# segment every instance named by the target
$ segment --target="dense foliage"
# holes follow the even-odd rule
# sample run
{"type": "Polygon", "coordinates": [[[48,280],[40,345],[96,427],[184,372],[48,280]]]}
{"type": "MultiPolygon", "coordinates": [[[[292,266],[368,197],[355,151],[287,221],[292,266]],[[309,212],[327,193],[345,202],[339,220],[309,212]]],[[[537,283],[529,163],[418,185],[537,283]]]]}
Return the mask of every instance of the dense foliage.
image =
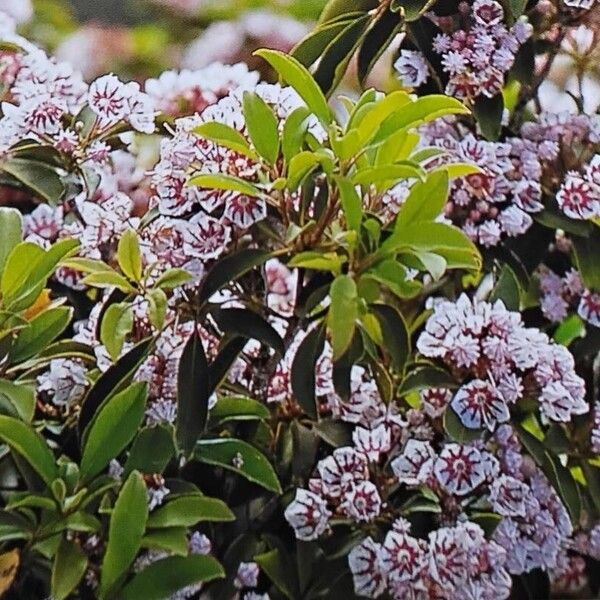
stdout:
{"type": "MultiPolygon", "coordinates": [[[[91,59],[90,31],[66,31],[50,42],[58,17],[27,12],[28,2],[0,0],[0,339],[0,595],[16,598],[183,598],[246,599],[368,598],[474,600],[597,596],[600,588],[600,360],[600,120],[597,82],[600,4],[592,0],[329,0],[313,29],[297,20],[294,41],[273,25],[254,54],[267,13],[218,11],[201,0],[160,0],[165,20],[127,30],[127,35],[167,41],[170,49],[211,61],[157,74],[168,54],[134,52],[114,69],[96,60],[85,75],[24,37],[91,59]],[[195,42],[176,36],[189,20],[200,36],[195,42]]],[[[296,18],[310,18],[318,3],[294,4],[296,18]]]]}

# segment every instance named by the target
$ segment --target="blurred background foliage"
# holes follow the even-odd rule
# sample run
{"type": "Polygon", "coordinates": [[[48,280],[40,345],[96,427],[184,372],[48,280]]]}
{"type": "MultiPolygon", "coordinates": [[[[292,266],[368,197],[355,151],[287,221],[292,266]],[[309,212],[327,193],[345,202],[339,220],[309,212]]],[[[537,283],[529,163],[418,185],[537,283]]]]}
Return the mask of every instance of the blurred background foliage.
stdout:
{"type": "Polygon", "coordinates": [[[22,33],[57,55],[61,59],[70,61],[89,78],[111,71],[123,76],[140,79],[157,76],[166,69],[181,68],[197,69],[216,61],[227,63],[242,60],[257,67],[251,55],[257,47],[270,47],[288,51],[310,30],[325,4],[325,0],[32,0],[34,18],[21,27],[22,33]]]}

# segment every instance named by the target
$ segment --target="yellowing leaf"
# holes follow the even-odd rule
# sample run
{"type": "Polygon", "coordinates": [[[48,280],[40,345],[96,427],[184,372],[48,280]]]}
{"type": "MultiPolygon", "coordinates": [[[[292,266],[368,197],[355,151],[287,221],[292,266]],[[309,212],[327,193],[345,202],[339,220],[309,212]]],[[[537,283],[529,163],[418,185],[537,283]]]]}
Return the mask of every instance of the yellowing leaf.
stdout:
{"type": "Polygon", "coordinates": [[[20,563],[20,555],[18,549],[13,549],[12,551],[0,554],[0,596],[3,596],[11,587],[15,579],[20,563]]]}

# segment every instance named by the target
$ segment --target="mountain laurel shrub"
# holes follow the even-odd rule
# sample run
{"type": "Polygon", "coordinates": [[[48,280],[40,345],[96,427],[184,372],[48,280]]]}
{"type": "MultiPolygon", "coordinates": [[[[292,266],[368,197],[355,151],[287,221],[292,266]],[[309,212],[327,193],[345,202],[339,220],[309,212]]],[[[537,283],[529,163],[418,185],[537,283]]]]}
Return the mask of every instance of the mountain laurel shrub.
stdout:
{"type": "Polygon", "coordinates": [[[176,113],[157,110],[156,83],[126,83],[110,73],[87,84],[79,74],[15,33],[9,19],[1,22],[0,77],[0,179],[11,207],[0,207],[0,593],[14,598],[241,599],[385,598],[466,600],[511,598],[592,597],[600,588],[600,418],[598,396],[600,337],[600,116],[584,113],[582,99],[572,92],[577,112],[554,114],[543,110],[539,91],[565,38],[598,18],[594,1],[329,0],[317,26],[290,54],[264,48],[255,55],[275,72],[280,83],[264,83],[242,63],[189,74],[190,91],[164,91],[176,113]],[[384,93],[365,85],[376,62],[393,51],[397,84],[384,93]],[[338,91],[352,63],[363,88],[359,94],[338,91]],[[202,107],[185,104],[192,94],[202,94],[202,107]]]}

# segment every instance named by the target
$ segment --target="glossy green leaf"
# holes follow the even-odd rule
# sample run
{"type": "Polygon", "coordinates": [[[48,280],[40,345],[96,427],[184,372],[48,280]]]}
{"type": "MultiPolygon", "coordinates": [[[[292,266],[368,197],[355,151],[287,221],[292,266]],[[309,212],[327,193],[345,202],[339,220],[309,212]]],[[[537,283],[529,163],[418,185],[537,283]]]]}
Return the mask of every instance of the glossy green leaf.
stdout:
{"type": "Polygon", "coordinates": [[[493,290],[490,296],[490,301],[502,300],[508,310],[518,311],[520,307],[521,288],[518,280],[513,270],[507,265],[503,265],[493,290]]]}
{"type": "Polygon", "coordinates": [[[411,178],[422,180],[424,176],[424,172],[418,165],[406,163],[400,163],[376,167],[368,167],[357,172],[351,179],[354,184],[364,185],[377,184],[383,183],[386,186],[382,189],[387,189],[396,184],[399,180],[411,178]]]}
{"type": "Polygon", "coordinates": [[[174,437],[174,433],[172,427],[165,425],[156,425],[152,427],[147,427],[140,430],[131,447],[127,461],[124,467],[124,473],[126,477],[132,470],[137,470],[144,474],[158,474],[162,473],[168,464],[175,455],[176,451],[174,437]]]}
{"type": "Polygon", "coordinates": [[[392,306],[381,304],[372,304],[369,308],[379,321],[380,326],[383,337],[383,350],[390,355],[391,361],[393,366],[397,371],[402,372],[410,354],[411,346],[410,335],[405,320],[401,313],[392,306]]]}
{"type": "Polygon", "coordinates": [[[307,415],[312,419],[316,419],[318,414],[317,409],[315,392],[316,378],[315,369],[316,363],[323,350],[325,341],[325,334],[323,326],[317,326],[308,332],[301,342],[294,356],[291,371],[291,386],[295,399],[307,415]]]}
{"type": "Polygon", "coordinates": [[[204,278],[201,288],[198,294],[198,299],[201,303],[207,301],[213,294],[254,268],[266,262],[271,254],[259,249],[246,249],[234,254],[228,255],[216,262],[204,278]]]}
{"type": "Polygon", "coordinates": [[[134,229],[129,229],[122,234],[118,242],[117,255],[117,259],[122,272],[130,279],[137,282],[141,281],[142,271],[142,259],[139,241],[137,234],[134,229]]]}
{"type": "Polygon", "coordinates": [[[340,191],[340,199],[346,220],[347,229],[358,231],[362,222],[363,210],[362,200],[359,195],[354,185],[345,177],[337,177],[336,182],[340,191]]]}
{"type": "Polygon", "coordinates": [[[210,411],[210,419],[221,422],[232,421],[256,420],[269,419],[271,414],[268,408],[262,403],[256,400],[250,398],[235,396],[225,396],[218,399],[215,405],[210,411]]]}
{"type": "Polygon", "coordinates": [[[126,338],[131,332],[134,322],[133,306],[128,302],[110,304],[102,317],[100,332],[100,339],[113,361],[115,361],[119,358],[126,338]]]}
{"type": "Polygon", "coordinates": [[[114,506],[110,520],[107,545],[102,564],[99,593],[101,599],[115,598],[115,591],[124,578],[139,551],[146,526],[148,515],[147,492],[145,483],[140,473],[134,470],[129,476],[120,491],[114,506]]]}
{"type": "Polygon", "coordinates": [[[502,119],[504,108],[504,104],[501,92],[492,98],[481,95],[477,97],[474,104],[473,111],[483,135],[489,140],[494,141],[499,138],[502,126],[502,119]]]}
{"type": "Polygon", "coordinates": [[[225,333],[234,334],[259,341],[276,351],[279,355],[284,355],[285,349],[282,338],[273,327],[260,315],[248,309],[240,308],[226,308],[213,311],[211,313],[220,329],[225,333]]]}
{"type": "Polygon", "coordinates": [[[0,379],[0,406],[2,414],[17,417],[23,421],[30,422],[33,418],[35,410],[35,391],[32,386],[21,383],[17,383],[4,379],[0,379]],[[4,402],[8,403],[7,407],[4,402]]]}
{"type": "Polygon", "coordinates": [[[134,374],[147,356],[154,343],[153,339],[147,338],[137,344],[112,365],[97,379],[85,398],[80,411],[78,423],[78,431],[80,438],[84,442],[87,435],[86,431],[100,409],[111,397],[124,389],[131,383],[134,374]]]}
{"type": "Polygon", "coordinates": [[[283,126],[282,141],[282,151],[287,165],[292,158],[302,150],[303,142],[309,127],[310,112],[305,106],[301,106],[293,111],[287,118],[283,126]]]}
{"type": "Polygon", "coordinates": [[[17,419],[8,416],[0,415],[0,439],[10,447],[12,451],[22,456],[37,473],[48,486],[58,477],[58,470],[56,465],[54,456],[43,437],[28,425],[17,419]]]}
{"type": "Polygon", "coordinates": [[[59,202],[63,195],[65,190],[64,185],[61,178],[53,167],[42,162],[21,158],[9,158],[2,161],[0,165],[0,171],[8,174],[18,182],[30,190],[39,197],[55,205],[59,202]]]}
{"type": "Polygon", "coordinates": [[[82,280],[82,283],[91,287],[96,287],[102,289],[116,288],[127,294],[135,292],[135,289],[127,279],[118,273],[106,271],[102,271],[100,272],[95,272],[88,275],[82,280]]]}
{"type": "Polygon", "coordinates": [[[0,237],[0,275],[4,268],[4,266],[9,255],[14,247],[22,241],[22,218],[20,212],[14,208],[0,207],[0,231],[2,234],[0,237]]]}
{"type": "Polygon", "coordinates": [[[165,551],[170,554],[174,554],[180,556],[187,556],[189,552],[189,543],[187,535],[188,528],[184,527],[167,527],[147,532],[142,541],[142,547],[152,550],[158,550],[165,551]]]}
{"type": "Polygon", "coordinates": [[[193,277],[189,272],[183,269],[174,268],[176,269],[170,269],[164,272],[157,280],[154,287],[170,290],[179,287],[191,281],[193,277]]]}
{"type": "Polygon", "coordinates": [[[568,347],[576,339],[585,337],[586,333],[586,329],[585,324],[581,318],[577,315],[571,315],[561,322],[552,336],[555,342],[568,347]]]}
{"type": "Polygon", "coordinates": [[[421,366],[416,368],[407,375],[402,382],[400,387],[398,393],[403,396],[426,389],[444,387],[452,389],[458,387],[456,382],[450,373],[440,368],[432,366],[421,366]]]}
{"type": "Polygon", "coordinates": [[[262,194],[260,190],[250,183],[240,178],[223,174],[199,174],[191,177],[188,183],[190,185],[206,189],[238,192],[246,196],[253,197],[260,197],[262,194]]]}
{"type": "Polygon", "coordinates": [[[279,51],[262,49],[255,52],[256,55],[266,60],[279,74],[282,79],[288,84],[293,87],[304,101],[309,109],[313,112],[322,124],[326,126],[331,122],[332,116],[325,97],[306,68],[297,60],[279,51]]]}
{"type": "Polygon", "coordinates": [[[166,294],[161,288],[155,288],[154,289],[148,290],[145,296],[148,302],[148,315],[150,322],[154,328],[160,331],[164,326],[167,313],[168,301],[166,294]]]}
{"type": "Polygon", "coordinates": [[[177,497],[167,502],[152,512],[149,517],[147,523],[148,527],[156,528],[182,526],[189,527],[193,526],[200,522],[210,521],[215,522],[235,520],[235,516],[222,500],[197,494],[191,494],[177,497]]]}
{"type": "Polygon", "coordinates": [[[111,397],[101,409],[91,425],[84,445],[80,469],[81,480],[87,481],[99,473],[112,459],[116,457],[124,450],[134,437],[143,420],[148,392],[147,384],[139,382],[133,384],[121,392],[111,397]]]}
{"type": "Polygon", "coordinates": [[[201,440],[196,444],[193,457],[201,462],[216,465],[232,471],[261,486],[272,492],[281,493],[281,486],[272,465],[259,450],[247,443],[236,439],[212,439],[210,440],[201,440]]]}
{"type": "Polygon", "coordinates": [[[265,101],[258,95],[252,92],[247,91],[243,93],[243,110],[246,127],[251,140],[259,155],[265,159],[269,164],[274,165],[279,154],[279,139],[278,120],[273,111],[265,101]]]}
{"type": "Polygon", "coordinates": [[[250,158],[256,158],[255,154],[250,148],[247,141],[241,133],[235,129],[222,123],[214,122],[208,122],[200,125],[193,130],[196,135],[213,142],[218,145],[225,147],[250,158]]]}
{"type": "Polygon", "coordinates": [[[405,267],[395,259],[389,259],[379,263],[374,267],[368,270],[364,276],[374,280],[383,285],[399,298],[404,299],[411,298],[418,294],[422,287],[420,283],[409,279],[407,271],[405,267]]]}
{"type": "Polygon", "coordinates": [[[408,225],[412,225],[421,222],[432,222],[440,215],[447,201],[449,192],[449,182],[447,173],[443,172],[431,173],[424,181],[417,182],[411,189],[407,198],[402,205],[395,224],[396,230],[408,225]]]}
{"type": "Polygon", "coordinates": [[[61,541],[54,559],[51,578],[51,594],[53,599],[58,600],[64,600],[70,596],[72,592],[76,589],[84,574],[87,568],[88,561],[86,555],[81,548],[78,543],[63,538],[61,541]]]}
{"type": "Polygon", "coordinates": [[[328,315],[327,322],[330,333],[334,360],[336,360],[343,355],[350,345],[355,330],[356,320],[358,316],[358,300],[356,284],[348,275],[339,275],[334,281],[331,286],[330,291],[331,302],[328,315]]]}
{"type": "Polygon", "coordinates": [[[177,390],[177,412],[176,435],[179,447],[185,454],[189,453],[204,430],[208,419],[208,405],[210,393],[210,383],[207,359],[196,327],[186,343],[179,362],[177,390]]]}
{"type": "Polygon", "coordinates": [[[210,556],[202,555],[192,555],[187,557],[179,556],[171,556],[154,562],[137,574],[133,578],[120,592],[119,598],[123,600],[164,600],[170,598],[181,589],[200,583],[205,583],[225,576],[223,569],[216,559],[210,556]]]}

